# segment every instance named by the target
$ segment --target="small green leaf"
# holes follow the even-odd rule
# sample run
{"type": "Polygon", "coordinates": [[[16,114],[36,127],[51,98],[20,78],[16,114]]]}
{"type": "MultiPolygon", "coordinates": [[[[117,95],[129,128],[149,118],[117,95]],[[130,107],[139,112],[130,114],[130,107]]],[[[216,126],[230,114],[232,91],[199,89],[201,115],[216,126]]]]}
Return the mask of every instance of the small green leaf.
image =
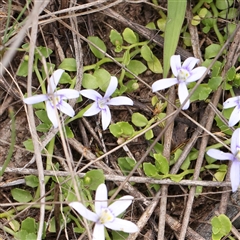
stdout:
{"type": "Polygon", "coordinates": [[[77,70],[77,66],[76,59],[72,58],[65,58],[59,66],[58,68],[61,69],[72,72],[76,72],[77,70]]]}
{"type": "MultiPolygon", "coordinates": [[[[138,75],[146,71],[147,69],[147,68],[141,61],[135,60],[131,60],[127,67],[130,71],[136,75],[138,75]]],[[[126,76],[130,78],[134,78],[135,77],[131,74],[127,72],[126,71],[126,76]]]]}
{"type": "Polygon", "coordinates": [[[39,132],[45,133],[48,132],[51,127],[51,125],[50,124],[42,123],[40,124],[36,127],[36,130],[39,132]]]}
{"type": "Polygon", "coordinates": [[[33,198],[30,192],[26,190],[17,188],[15,188],[11,190],[11,192],[13,199],[21,203],[25,203],[30,202],[33,198]]]}
{"type": "Polygon", "coordinates": [[[67,138],[74,138],[74,134],[69,126],[65,126],[65,130],[67,138]]]}
{"type": "Polygon", "coordinates": [[[201,17],[199,15],[195,15],[191,21],[191,24],[194,26],[198,26],[196,25],[200,24],[201,20],[201,17]]]}
{"type": "Polygon", "coordinates": [[[48,124],[50,124],[51,126],[51,122],[48,117],[47,114],[46,110],[37,110],[35,113],[41,122],[48,124]]]}
{"type": "Polygon", "coordinates": [[[27,175],[29,176],[25,176],[26,185],[31,187],[34,188],[39,186],[39,181],[37,176],[33,175],[27,175]]]}
{"type": "Polygon", "coordinates": [[[238,12],[239,13],[237,8],[229,8],[224,10],[220,12],[219,11],[218,17],[225,19],[232,20],[230,19],[234,19],[238,16],[238,12]]]}
{"type": "Polygon", "coordinates": [[[126,233],[121,231],[113,231],[111,232],[112,234],[112,240],[126,240],[128,238],[129,234],[130,233],[126,233]]]}
{"type": "Polygon", "coordinates": [[[26,77],[28,74],[28,61],[23,60],[20,65],[17,71],[17,76],[19,76],[26,77]]]}
{"type": "Polygon", "coordinates": [[[155,56],[153,56],[153,60],[152,61],[148,61],[147,64],[150,70],[154,73],[163,73],[163,69],[161,63],[157,57],[155,56]]]}
{"type": "Polygon", "coordinates": [[[160,153],[152,155],[154,156],[156,168],[157,168],[159,172],[163,173],[164,175],[167,174],[168,174],[169,170],[169,164],[166,158],[160,153]]]}
{"type": "Polygon", "coordinates": [[[166,23],[166,19],[160,18],[162,19],[158,19],[157,21],[157,25],[159,29],[163,32],[165,31],[166,23]]]}
{"type": "Polygon", "coordinates": [[[144,173],[147,175],[145,176],[152,177],[158,179],[162,179],[162,176],[158,174],[158,170],[157,170],[156,166],[152,165],[154,164],[148,163],[143,163],[143,167],[144,173]]]}
{"type": "Polygon", "coordinates": [[[209,84],[200,84],[195,91],[191,97],[190,96],[191,101],[202,100],[206,100],[211,92],[213,90],[207,85],[209,84]]]}
{"type": "Polygon", "coordinates": [[[205,59],[213,58],[216,57],[216,56],[219,52],[221,48],[222,47],[218,44],[212,44],[206,48],[205,49],[205,59]]]}
{"type": "Polygon", "coordinates": [[[123,137],[126,138],[124,137],[130,138],[133,134],[135,132],[132,126],[133,125],[131,125],[127,122],[119,122],[115,124],[111,124],[109,127],[110,132],[116,137],[119,138],[119,137],[123,137]]]}
{"type": "Polygon", "coordinates": [[[82,86],[87,89],[97,89],[98,87],[98,85],[97,78],[91,74],[84,73],[83,76],[82,82],[82,86]]]}
{"type": "Polygon", "coordinates": [[[126,51],[125,52],[123,56],[123,58],[122,65],[123,63],[126,67],[130,62],[131,58],[130,57],[130,51],[128,50],[126,51]]]}
{"type": "Polygon", "coordinates": [[[22,221],[21,226],[21,230],[25,230],[29,233],[35,233],[37,228],[37,226],[34,218],[28,217],[22,221]]]}
{"type": "Polygon", "coordinates": [[[53,51],[50,49],[46,47],[40,46],[36,48],[35,51],[35,57],[41,59],[42,57],[42,56],[46,58],[48,58],[51,54],[53,51]]]}
{"type": "Polygon", "coordinates": [[[218,76],[220,77],[212,77],[210,80],[209,78],[208,85],[213,91],[217,90],[217,89],[220,85],[222,81],[222,77],[218,76]]]}
{"type": "Polygon", "coordinates": [[[64,72],[63,73],[60,79],[59,83],[62,84],[72,84],[73,81],[75,81],[75,77],[73,80],[68,73],[64,72]]]}
{"type": "Polygon", "coordinates": [[[207,15],[208,11],[206,8],[201,8],[201,9],[198,14],[201,18],[203,18],[207,15]]]}
{"type": "Polygon", "coordinates": [[[139,42],[139,38],[138,35],[129,28],[125,28],[125,31],[124,29],[122,36],[123,34],[123,38],[127,43],[132,44],[137,43],[139,42]]]}
{"type": "Polygon", "coordinates": [[[227,71],[226,76],[227,81],[231,81],[235,79],[236,74],[236,70],[235,67],[232,67],[227,71]]]}
{"type": "Polygon", "coordinates": [[[34,151],[34,147],[33,144],[32,139],[29,139],[25,141],[24,140],[23,144],[25,148],[29,151],[33,152],[34,151]]]}
{"type": "Polygon", "coordinates": [[[192,46],[191,40],[191,36],[189,32],[184,32],[183,34],[183,38],[184,44],[188,47],[192,46]]]}
{"type": "Polygon", "coordinates": [[[154,136],[153,131],[151,129],[147,131],[144,136],[145,136],[145,139],[148,140],[152,139],[154,136]]]}
{"type": "Polygon", "coordinates": [[[91,190],[96,190],[98,186],[102,183],[104,183],[105,179],[105,177],[103,173],[103,170],[102,169],[98,169],[96,170],[91,170],[86,173],[84,177],[84,184],[88,186],[87,187],[91,190]]]}
{"type": "Polygon", "coordinates": [[[231,5],[232,7],[233,1],[234,0],[216,0],[215,6],[220,10],[224,10],[229,8],[231,5]]]}
{"type": "MultiPolygon", "coordinates": [[[[103,52],[106,52],[107,49],[105,44],[104,43],[99,37],[93,36],[89,36],[88,39],[90,41],[100,48],[103,52]]],[[[100,51],[92,45],[90,43],[89,46],[92,52],[96,57],[100,59],[104,58],[105,54],[100,51]]]]}
{"type": "Polygon", "coordinates": [[[109,36],[111,43],[115,46],[121,46],[123,43],[123,39],[120,33],[118,32],[114,29],[112,29],[110,33],[110,36],[109,36]]]}
{"type": "Polygon", "coordinates": [[[128,175],[131,170],[133,169],[136,164],[136,161],[128,157],[121,157],[119,158],[118,159],[118,164],[122,171],[124,175],[128,175]]]}
{"type": "Polygon", "coordinates": [[[148,123],[148,122],[147,118],[143,115],[139,113],[133,113],[132,116],[132,121],[135,126],[139,127],[143,127],[147,125],[148,123]]]}
{"type": "Polygon", "coordinates": [[[153,59],[154,55],[153,55],[152,51],[148,45],[143,45],[141,48],[141,56],[147,61],[153,61],[153,59]]]}
{"type": "Polygon", "coordinates": [[[102,68],[95,70],[94,74],[93,74],[94,76],[97,80],[98,87],[104,92],[105,92],[109,85],[111,76],[109,72],[102,68]]]}

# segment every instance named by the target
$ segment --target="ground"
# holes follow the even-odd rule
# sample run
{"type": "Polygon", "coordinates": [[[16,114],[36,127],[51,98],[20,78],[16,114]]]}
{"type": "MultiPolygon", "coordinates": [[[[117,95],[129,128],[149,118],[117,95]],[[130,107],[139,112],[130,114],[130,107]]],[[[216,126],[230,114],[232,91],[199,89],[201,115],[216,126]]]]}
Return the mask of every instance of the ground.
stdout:
{"type": "MultiPolygon", "coordinates": [[[[1,61],[0,90],[0,168],[0,239],[89,239],[86,229],[86,223],[67,204],[72,201],[92,202],[98,185],[105,180],[111,200],[126,195],[132,195],[134,199],[133,203],[121,217],[137,224],[140,230],[137,234],[126,235],[109,230],[109,239],[165,239],[240,239],[239,228],[239,201],[238,192],[231,193],[230,170],[230,161],[215,161],[206,156],[205,151],[212,147],[228,152],[233,131],[239,127],[239,123],[229,129],[228,124],[230,113],[222,111],[222,103],[234,94],[239,95],[239,76],[240,34],[239,19],[240,5],[238,1],[193,1],[187,4],[178,36],[176,29],[171,32],[173,40],[177,37],[177,47],[172,54],[180,55],[182,62],[191,56],[199,59],[199,66],[205,65],[209,70],[196,89],[192,83],[188,85],[189,91],[194,90],[190,107],[182,112],[180,107],[177,86],[154,93],[151,88],[152,84],[163,77],[165,68],[163,64],[168,52],[166,41],[169,35],[164,28],[170,8],[174,9],[179,3],[173,4],[173,1],[78,1],[74,4],[63,0],[27,4],[24,0],[10,2],[0,1],[0,57],[1,61]],[[83,111],[93,101],[82,97],[68,101],[73,108],[77,117],[70,118],[63,114],[59,116],[66,124],[67,128],[53,128],[46,114],[44,104],[32,107],[24,104],[23,99],[30,93],[41,94],[53,71],[46,75],[44,68],[63,68],[67,74],[60,80],[59,88],[73,88],[77,90],[92,88],[104,95],[111,76],[117,76],[120,85],[112,97],[123,96],[133,99],[133,106],[110,106],[111,114],[111,125],[106,130],[102,129],[101,114],[89,117],[83,117],[83,111]],[[220,214],[220,219],[213,232],[211,219],[216,219],[220,214]],[[221,230],[228,224],[233,225],[225,232],[221,230]],[[31,53],[35,47],[34,60],[31,61],[31,53]],[[228,218],[221,219],[224,213],[228,218]],[[194,16],[198,23],[192,22],[194,16]],[[33,71],[27,72],[32,65],[33,71]],[[91,40],[96,45],[91,47],[91,40]]],[[[171,77],[171,68],[167,75],[171,77]]],[[[90,233],[93,225],[89,225],[90,233]]]]}

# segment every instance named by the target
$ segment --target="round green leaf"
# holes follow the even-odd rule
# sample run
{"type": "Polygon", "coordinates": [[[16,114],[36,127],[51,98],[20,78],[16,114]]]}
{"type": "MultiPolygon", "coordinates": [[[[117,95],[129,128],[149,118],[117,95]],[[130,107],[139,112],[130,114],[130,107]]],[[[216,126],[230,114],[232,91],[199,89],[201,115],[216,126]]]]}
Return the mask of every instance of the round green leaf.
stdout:
{"type": "Polygon", "coordinates": [[[104,92],[106,92],[107,87],[108,88],[111,76],[109,72],[102,68],[95,70],[94,74],[93,74],[94,76],[97,80],[98,87],[104,92]]]}
{"type": "Polygon", "coordinates": [[[125,41],[130,44],[138,43],[139,40],[138,35],[129,28],[124,28],[126,29],[122,32],[124,33],[122,34],[125,41]]]}
{"type": "Polygon", "coordinates": [[[69,71],[73,72],[71,71],[77,71],[77,67],[76,60],[73,58],[65,58],[59,66],[58,68],[61,69],[69,71]]]}
{"type": "Polygon", "coordinates": [[[212,44],[206,48],[205,51],[205,59],[213,58],[216,57],[216,56],[219,52],[221,48],[222,47],[218,44],[212,44]]]}
{"type": "Polygon", "coordinates": [[[15,188],[11,190],[11,192],[13,199],[21,203],[25,203],[30,202],[33,198],[30,192],[26,190],[17,188],[15,188]]]}
{"type": "Polygon", "coordinates": [[[147,118],[143,115],[139,113],[133,113],[132,117],[132,121],[135,126],[139,127],[143,127],[147,125],[148,123],[148,122],[147,118]]]}
{"type": "Polygon", "coordinates": [[[97,89],[98,87],[97,78],[91,74],[84,73],[83,76],[82,82],[82,86],[87,89],[97,89]]]}
{"type": "Polygon", "coordinates": [[[91,190],[96,190],[98,186],[102,183],[104,183],[105,179],[105,177],[102,170],[100,169],[96,169],[98,170],[91,170],[86,173],[84,177],[84,184],[88,186],[87,187],[91,190]]]}
{"type": "Polygon", "coordinates": [[[232,7],[233,1],[234,0],[216,0],[215,6],[220,10],[224,10],[229,8],[231,5],[232,7]]]}

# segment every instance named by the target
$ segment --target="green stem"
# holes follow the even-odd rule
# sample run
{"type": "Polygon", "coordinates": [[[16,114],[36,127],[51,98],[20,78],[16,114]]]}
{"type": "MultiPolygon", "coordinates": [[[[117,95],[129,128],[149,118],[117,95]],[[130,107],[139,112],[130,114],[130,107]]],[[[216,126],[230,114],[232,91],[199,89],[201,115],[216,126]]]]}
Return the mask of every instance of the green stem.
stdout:
{"type": "Polygon", "coordinates": [[[224,44],[224,39],[218,28],[217,24],[218,12],[217,8],[216,7],[214,4],[215,3],[210,3],[210,6],[213,12],[213,17],[214,19],[213,24],[213,28],[216,34],[218,39],[221,46],[224,44]]]}
{"type": "Polygon", "coordinates": [[[9,107],[9,113],[11,121],[11,142],[8,154],[6,159],[4,163],[0,172],[0,177],[2,176],[10,161],[14,150],[14,146],[16,141],[16,132],[15,119],[13,109],[12,107],[9,107]]]}
{"type": "Polygon", "coordinates": [[[204,4],[205,0],[200,0],[195,6],[192,10],[193,14],[194,14],[200,9],[203,4],[204,4]]]}
{"type": "Polygon", "coordinates": [[[39,58],[35,57],[34,64],[33,68],[34,67],[35,74],[36,74],[42,90],[42,93],[44,94],[48,93],[46,91],[46,88],[44,82],[40,73],[38,69],[37,62],[38,64],[38,59],[39,58]]]}

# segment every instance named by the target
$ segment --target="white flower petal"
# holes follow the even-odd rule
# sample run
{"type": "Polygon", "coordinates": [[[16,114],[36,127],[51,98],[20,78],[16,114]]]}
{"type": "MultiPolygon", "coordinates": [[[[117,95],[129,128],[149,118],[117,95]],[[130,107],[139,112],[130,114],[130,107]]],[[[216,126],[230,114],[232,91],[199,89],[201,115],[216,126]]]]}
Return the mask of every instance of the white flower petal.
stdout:
{"type": "Polygon", "coordinates": [[[95,202],[95,211],[98,216],[102,215],[101,214],[102,208],[107,208],[108,204],[108,197],[107,188],[105,184],[100,184],[97,189],[96,191],[95,202]]]}
{"type": "Polygon", "coordinates": [[[93,100],[96,101],[99,99],[102,99],[103,98],[97,91],[90,89],[86,90],[82,90],[81,89],[80,94],[85,97],[93,100]]]}
{"type": "Polygon", "coordinates": [[[205,153],[211,157],[218,160],[231,160],[231,162],[234,158],[234,155],[230,153],[226,153],[222,151],[215,149],[210,149],[205,153]]]}
{"type": "Polygon", "coordinates": [[[230,171],[230,176],[232,188],[232,192],[233,192],[237,191],[240,181],[240,162],[236,161],[233,161],[232,164],[230,171]]]}
{"type": "Polygon", "coordinates": [[[53,94],[56,96],[56,95],[59,96],[59,94],[62,98],[63,99],[69,99],[78,98],[80,94],[79,91],[72,89],[61,89],[57,91],[53,94]]]}
{"type": "Polygon", "coordinates": [[[104,108],[101,112],[102,116],[102,124],[103,130],[106,130],[109,125],[111,121],[111,115],[110,110],[108,106],[106,106],[105,109],[104,108]]]}
{"type": "Polygon", "coordinates": [[[235,130],[232,135],[231,142],[231,150],[234,155],[236,155],[238,150],[239,148],[240,150],[240,128],[239,128],[235,130]]]}
{"type": "Polygon", "coordinates": [[[49,101],[46,101],[46,109],[49,120],[51,121],[55,129],[56,128],[58,127],[58,120],[56,115],[56,111],[49,101]]]}
{"type": "Polygon", "coordinates": [[[170,63],[171,69],[175,77],[179,76],[178,75],[178,72],[181,68],[181,59],[180,55],[173,55],[170,59],[170,63]]]}
{"type": "MultiPolygon", "coordinates": [[[[186,82],[181,82],[183,83],[179,83],[178,88],[178,93],[179,99],[181,104],[183,104],[183,103],[188,96],[189,95],[187,87],[185,83],[186,82]]],[[[188,100],[184,106],[181,108],[184,110],[188,109],[190,105],[190,101],[188,98],[188,100]]]]}
{"type": "Polygon", "coordinates": [[[133,233],[139,231],[139,229],[136,224],[135,224],[130,221],[122,219],[116,218],[115,219],[113,222],[109,222],[105,224],[106,227],[116,231],[122,231],[128,233],[133,233]]]}
{"type": "Polygon", "coordinates": [[[107,104],[110,105],[114,105],[118,106],[119,105],[133,105],[133,102],[130,98],[122,96],[118,96],[120,97],[111,98],[108,102],[107,104]]]}
{"type": "Polygon", "coordinates": [[[75,111],[73,109],[69,104],[62,100],[61,104],[58,104],[57,108],[62,112],[71,117],[73,117],[75,115],[75,111]]]}
{"type": "Polygon", "coordinates": [[[223,104],[223,108],[225,109],[237,106],[238,105],[240,105],[240,97],[238,96],[236,97],[232,97],[226,100],[223,104]]]}
{"type": "Polygon", "coordinates": [[[98,106],[97,102],[94,102],[91,106],[83,115],[84,116],[92,116],[98,114],[101,110],[98,106]]]}
{"type": "Polygon", "coordinates": [[[85,207],[82,203],[78,202],[72,202],[68,204],[70,205],[68,206],[70,206],[75,210],[82,216],[88,220],[95,222],[97,222],[98,218],[97,214],[91,211],[85,207]]]}
{"type": "Polygon", "coordinates": [[[41,95],[36,95],[26,98],[23,99],[24,103],[29,104],[34,104],[45,101],[49,98],[48,97],[46,94],[39,94],[41,95]]]}
{"type": "Polygon", "coordinates": [[[93,231],[93,240],[105,240],[104,225],[96,223],[93,231]]]}
{"type": "Polygon", "coordinates": [[[178,83],[178,82],[177,78],[167,78],[165,79],[157,80],[157,81],[153,83],[152,87],[152,91],[154,92],[168,88],[178,83]]]}
{"type": "Polygon", "coordinates": [[[54,71],[52,75],[49,80],[47,91],[50,94],[54,92],[58,83],[59,83],[59,81],[64,71],[65,70],[59,69],[55,71],[54,71]]]}
{"type": "Polygon", "coordinates": [[[228,123],[229,127],[231,127],[238,123],[240,120],[240,107],[236,106],[232,112],[230,116],[229,122],[228,123]]]}
{"type": "Polygon", "coordinates": [[[111,76],[111,77],[108,88],[107,89],[105,93],[104,98],[109,98],[115,91],[117,87],[118,83],[118,81],[116,77],[115,76],[111,76]]]}
{"type": "Polygon", "coordinates": [[[132,196],[127,196],[129,195],[122,197],[117,200],[111,204],[108,208],[108,209],[112,210],[111,211],[116,217],[123,212],[131,205],[133,198],[132,196]]]}
{"type": "Polygon", "coordinates": [[[201,78],[204,74],[206,72],[207,68],[202,66],[203,67],[198,67],[192,70],[190,73],[191,74],[189,78],[188,77],[186,81],[187,83],[196,81],[201,78]]]}
{"type": "Polygon", "coordinates": [[[194,57],[190,57],[186,59],[183,63],[182,68],[185,69],[190,72],[199,61],[200,60],[194,57]]]}

